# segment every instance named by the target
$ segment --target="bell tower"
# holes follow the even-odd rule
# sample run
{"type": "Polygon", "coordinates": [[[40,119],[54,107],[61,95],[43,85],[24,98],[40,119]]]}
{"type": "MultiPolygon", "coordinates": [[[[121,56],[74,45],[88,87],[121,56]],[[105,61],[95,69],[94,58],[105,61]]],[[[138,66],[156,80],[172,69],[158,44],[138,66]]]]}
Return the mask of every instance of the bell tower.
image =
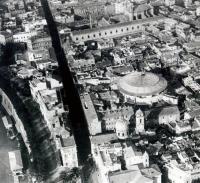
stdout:
{"type": "Polygon", "coordinates": [[[142,132],[144,132],[144,115],[142,111],[140,110],[142,109],[138,109],[135,114],[135,119],[136,125],[135,130],[137,135],[138,134],[142,132]]]}

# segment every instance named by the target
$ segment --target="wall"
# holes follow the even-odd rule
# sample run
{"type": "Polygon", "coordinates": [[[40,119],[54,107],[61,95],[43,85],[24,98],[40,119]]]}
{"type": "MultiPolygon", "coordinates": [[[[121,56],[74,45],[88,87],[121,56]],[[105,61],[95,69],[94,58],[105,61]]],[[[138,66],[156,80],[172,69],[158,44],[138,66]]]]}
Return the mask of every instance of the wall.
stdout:
{"type": "Polygon", "coordinates": [[[6,40],[4,35],[0,35],[0,43],[4,45],[6,44],[6,40]]]}
{"type": "Polygon", "coordinates": [[[170,180],[174,183],[191,183],[191,176],[189,171],[185,171],[180,169],[171,163],[171,164],[166,165],[166,167],[168,171],[168,176],[169,180],[170,180]]]}
{"type": "Polygon", "coordinates": [[[128,35],[135,33],[144,31],[146,26],[158,24],[159,22],[163,22],[166,18],[162,17],[155,17],[151,18],[148,18],[143,20],[139,20],[128,22],[118,24],[110,25],[105,27],[90,29],[88,29],[80,31],[76,31],[72,32],[71,37],[73,41],[77,43],[79,42],[83,42],[85,41],[98,39],[103,38],[110,38],[123,36],[128,35]]]}
{"type": "Polygon", "coordinates": [[[180,114],[165,114],[163,115],[159,114],[159,124],[168,124],[169,122],[178,121],[180,120],[180,114]]]}
{"type": "Polygon", "coordinates": [[[14,42],[28,42],[28,41],[32,36],[36,36],[37,34],[37,32],[29,32],[31,33],[25,32],[20,32],[18,33],[13,35],[13,38],[14,42]]]}

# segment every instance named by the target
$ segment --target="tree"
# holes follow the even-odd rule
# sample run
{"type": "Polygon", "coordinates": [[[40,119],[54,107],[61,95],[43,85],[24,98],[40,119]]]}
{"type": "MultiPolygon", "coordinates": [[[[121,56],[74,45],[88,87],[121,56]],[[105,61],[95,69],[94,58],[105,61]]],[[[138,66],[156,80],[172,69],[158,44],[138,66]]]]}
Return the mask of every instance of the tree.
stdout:
{"type": "Polygon", "coordinates": [[[64,176],[64,179],[63,180],[67,183],[76,183],[79,178],[80,180],[81,173],[81,169],[77,167],[74,167],[70,172],[66,172],[64,176]]]}

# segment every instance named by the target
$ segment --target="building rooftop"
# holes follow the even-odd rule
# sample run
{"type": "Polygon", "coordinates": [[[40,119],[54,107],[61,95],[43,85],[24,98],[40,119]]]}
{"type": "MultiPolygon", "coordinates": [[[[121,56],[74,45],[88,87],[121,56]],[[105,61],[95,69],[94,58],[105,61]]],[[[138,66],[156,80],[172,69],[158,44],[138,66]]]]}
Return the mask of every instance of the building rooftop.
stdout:
{"type": "Polygon", "coordinates": [[[161,110],[160,115],[167,115],[180,113],[178,107],[176,106],[168,106],[170,107],[165,107],[161,110]]]}
{"type": "Polygon", "coordinates": [[[0,35],[6,36],[4,37],[8,37],[12,36],[12,33],[10,33],[6,31],[2,31],[1,30],[0,35]]]}
{"type": "Polygon", "coordinates": [[[124,156],[127,158],[130,158],[138,156],[142,156],[143,155],[142,151],[140,151],[133,146],[128,146],[130,147],[125,148],[124,152],[124,156]]]}
{"type": "Polygon", "coordinates": [[[93,103],[89,94],[85,94],[85,95],[81,97],[82,104],[85,111],[85,116],[87,121],[89,125],[93,123],[93,119],[94,120],[98,119],[97,116],[96,110],[95,109],[93,103]]]}
{"type": "Polygon", "coordinates": [[[91,143],[96,144],[101,144],[110,142],[118,139],[117,135],[115,134],[117,133],[112,133],[108,134],[102,134],[94,136],[91,137],[91,143]]]}
{"type": "Polygon", "coordinates": [[[62,146],[64,147],[68,147],[75,146],[76,145],[75,141],[74,136],[71,136],[67,138],[63,138],[62,141],[62,146]]]}
{"type": "Polygon", "coordinates": [[[161,175],[161,172],[160,172],[153,168],[144,168],[146,169],[142,169],[141,172],[142,174],[150,178],[156,177],[161,175]]]}
{"type": "Polygon", "coordinates": [[[17,151],[12,151],[8,152],[9,156],[10,165],[11,171],[14,171],[19,170],[23,168],[23,162],[22,164],[21,154],[20,150],[15,150],[17,151]]]}
{"type": "Polygon", "coordinates": [[[111,183],[132,183],[130,182],[139,183],[151,183],[151,181],[153,182],[152,180],[143,176],[139,170],[138,171],[132,170],[124,170],[126,171],[121,171],[117,172],[109,173],[109,179],[111,183]]]}
{"type": "Polygon", "coordinates": [[[167,81],[162,77],[152,73],[148,72],[145,73],[141,72],[132,72],[132,73],[125,76],[119,80],[118,85],[119,90],[123,93],[127,95],[134,96],[148,96],[158,94],[166,89],[167,85],[167,81]]]}

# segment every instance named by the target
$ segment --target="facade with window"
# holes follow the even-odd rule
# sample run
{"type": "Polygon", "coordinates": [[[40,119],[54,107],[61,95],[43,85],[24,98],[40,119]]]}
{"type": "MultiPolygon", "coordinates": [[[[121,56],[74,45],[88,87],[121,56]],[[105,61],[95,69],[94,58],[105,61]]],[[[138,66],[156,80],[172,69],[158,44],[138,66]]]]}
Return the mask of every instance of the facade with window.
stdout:
{"type": "Polygon", "coordinates": [[[132,107],[127,107],[129,106],[121,108],[114,110],[106,110],[104,114],[104,116],[102,120],[102,130],[106,132],[107,131],[115,131],[116,127],[116,122],[121,120],[125,120],[128,126],[129,122],[129,121],[132,115],[133,115],[133,111],[132,107]]]}
{"type": "Polygon", "coordinates": [[[165,165],[166,171],[167,169],[168,179],[173,183],[191,183],[192,181],[191,177],[191,173],[189,169],[189,167],[185,166],[179,166],[177,165],[175,160],[172,160],[172,161],[165,165]]]}
{"type": "Polygon", "coordinates": [[[116,123],[115,128],[117,137],[120,139],[124,139],[128,138],[129,134],[128,133],[128,123],[124,120],[118,120],[116,123]]]}
{"type": "Polygon", "coordinates": [[[143,164],[144,168],[149,167],[149,156],[147,152],[146,151],[143,153],[139,150],[135,148],[137,147],[131,146],[127,147],[126,147],[122,150],[124,150],[124,161],[125,159],[127,169],[132,169],[130,168],[134,165],[143,164]]]}
{"type": "Polygon", "coordinates": [[[36,37],[31,40],[32,42],[31,41],[32,45],[32,49],[35,50],[39,50],[50,49],[48,48],[52,47],[52,41],[50,36],[46,37],[39,37],[41,38],[37,37],[39,38],[36,37]]]}
{"type": "Polygon", "coordinates": [[[77,43],[80,42],[84,42],[90,40],[95,40],[105,38],[111,38],[129,35],[135,33],[139,32],[143,32],[147,23],[153,25],[157,25],[157,24],[166,20],[166,18],[162,17],[151,17],[153,18],[149,18],[142,20],[138,20],[116,24],[109,25],[104,27],[89,29],[78,31],[76,31],[72,32],[71,36],[73,41],[77,43]]]}
{"type": "Polygon", "coordinates": [[[169,106],[171,107],[166,107],[162,109],[163,110],[159,113],[158,122],[159,120],[159,124],[167,124],[171,122],[180,121],[180,112],[177,106],[169,106]]]}
{"type": "Polygon", "coordinates": [[[60,150],[62,161],[63,166],[66,167],[71,168],[78,167],[78,163],[77,150],[74,138],[75,137],[71,136],[67,138],[62,140],[62,148],[61,146],[60,150]]]}
{"type": "Polygon", "coordinates": [[[19,32],[13,35],[13,41],[17,43],[20,43],[18,42],[22,43],[22,42],[26,43],[30,42],[30,38],[37,35],[37,32],[35,31],[31,31],[33,32],[19,32]]]}
{"type": "Polygon", "coordinates": [[[144,126],[144,114],[143,113],[140,109],[136,111],[135,118],[136,125],[135,130],[136,134],[137,134],[141,133],[145,131],[144,126]]]}

